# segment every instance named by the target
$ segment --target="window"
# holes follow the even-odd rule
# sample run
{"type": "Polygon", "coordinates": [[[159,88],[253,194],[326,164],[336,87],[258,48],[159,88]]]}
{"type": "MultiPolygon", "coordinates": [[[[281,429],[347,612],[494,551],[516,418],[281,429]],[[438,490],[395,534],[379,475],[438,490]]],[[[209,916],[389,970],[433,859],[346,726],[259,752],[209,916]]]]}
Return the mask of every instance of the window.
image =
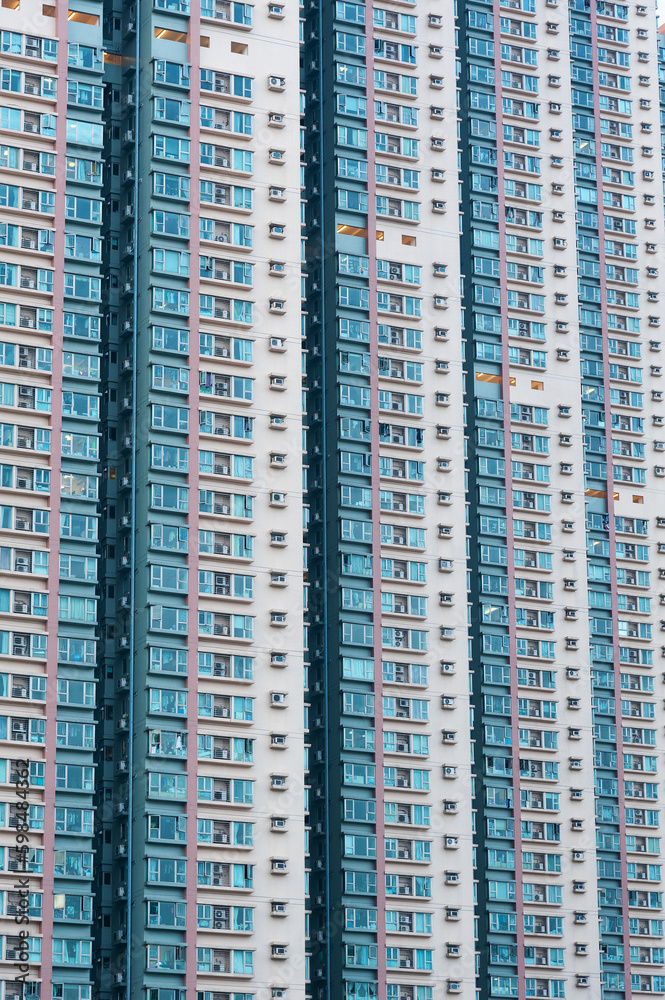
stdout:
{"type": "Polygon", "coordinates": [[[187,669],[187,655],[186,650],[175,650],[167,648],[155,647],[150,647],[150,664],[149,669],[152,671],[176,673],[185,673],[187,669]]]}
{"type": "Polygon", "coordinates": [[[147,835],[149,840],[184,841],[186,834],[186,817],[182,816],[170,816],[148,815],[147,819],[148,831],[147,835]]]}
{"type": "Polygon", "coordinates": [[[87,395],[82,393],[75,393],[64,391],[62,396],[63,414],[73,416],[97,420],[99,416],[99,397],[87,395]]]}
{"type": "Polygon", "coordinates": [[[77,791],[94,792],[94,768],[77,765],[72,765],[56,764],[56,789],[65,789],[71,791],[77,791]]]}
{"type": "Polygon", "coordinates": [[[98,529],[98,518],[90,516],[74,514],[61,514],[60,518],[61,522],[61,536],[66,537],[89,540],[96,540],[98,529]]]}
{"type": "MultiPolygon", "coordinates": [[[[187,569],[185,568],[157,565],[152,565],[150,568],[150,581],[149,586],[153,589],[187,592],[187,569]]],[[[161,525],[153,527],[163,527],[161,525]]]]}
{"type": "Polygon", "coordinates": [[[178,860],[162,858],[146,858],[147,876],[147,881],[168,884],[179,884],[184,885],[186,882],[186,864],[185,860],[178,860]]]}
{"type": "Polygon", "coordinates": [[[187,633],[187,610],[184,608],[178,608],[158,606],[152,606],[149,610],[150,619],[149,624],[150,629],[183,633],[187,633]]]}
{"type": "Polygon", "coordinates": [[[167,351],[186,354],[189,350],[189,330],[157,326],[151,328],[152,344],[153,350],[162,351],[167,351]]]}
{"type": "Polygon", "coordinates": [[[152,388],[157,389],[163,389],[186,393],[189,387],[189,369],[185,368],[160,365],[153,365],[151,370],[152,374],[152,388]]]}
{"type": "Polygon", "coordinates": [[[94,599],[79,598],[64,596],[59,596],[59,620],[65,620],[96,623],[97,603],[94,599]]]}
{"type": "Polygon", "coordinates": [[[101,148],[103,145],[103,125],[92,123],[87,121],[71,119],[68,118],[66,124],[67,144],[88,145],[101,148]]]}
{"type": "Polygon", "coordinates": [[[174,446],[153,444],[151,447],[151,464],[153,468],[186,472],[188,469],[189,449],[174,446]]]}
{"type": "Polygon", "coordinates": [[[99,456],[99,438],[91,435],[77,434],[69,432],[62,432],[61,437],[61,446],[63,456],[71,456],[76,458],[97,460],[99,456]]]}
{"type": "MultiPolygon", "coordinates": [[[[147,906],[147,911],[148,915],[147,922],[149,926],[182,927],[186,927],[186,904],[166,901],[148,901],[147,906]]],[[[150,993],[157,993],[157,990],[151,990],[150,993]]]]}
{"type": "Polygon", "coordinates": [[[67,100],[69,104],[76,104],[93,109],[103,109],[103,89],[101,86],[82,83],[74,81],[67,81],[67,100]]]}
{"type": "Polygon", "coordinates": [[[151,505],[158,509],[163,509],[187,511],[188,507],[188,489],[184,487],[169,486],[161,484],[153,484],[151,488],[151,505]]]}
{"type": "Polygon", "coordinates": [[[160,287],[152,287],[152,308],[156,311],[160,311],[178,313],[184,315],[189,315],[189,292],[176,290],[178,289],[160,287]]]}
{"type": "Polygon", "coordinates": [[[70,723],[57,723],[56,728],[56,745],[60,746],[79,747],[86,749],[94,749],[95,742],[95,728],[93,724],[70,723]]]}
{"type": "Polygon", "coordinates": [[[181,972],[185,972],[185,948],[180,946],[164,945],[146,945],[146,967],[147,971],[160,971],[181,972]]]}
{"type": "Polygon", "coordinates": [[[98,380],[100,372],[100,360],[98,356],[94,355],[81,354],[65,351],[63,354],[63,375],[79,378],[85,378],[98,380]]]}
{"type": "Polygon", "coordinates": [[[154,80],[157,83],[167,84],[173,86],[189,86],[190,72],[190,66],[161,59],[155,59],[153,68],[154,80]]]}
{"type": "MultiPolygon", "coordinates": [[[[67,939],[53,938],[53,965],[62,965],[66,964],[70,965],[89,966],[91,962],[91,956],[92,942],[66,938],[67,939]]],[[[58,897],[56,893],[55,900],[57,901],[58,897]]]]}
{"type": "Polygon", "coordinates": [[[189,140],[179,139],[164,135],[153,135],[153,155],[157,158],[174,160],[189,164],[190,158],[190,144],[189,140]]]}
{"type": "Polygon", "coordinates": [[[58,687],[57,700],[58,704],[79,705],[77,706],[91,707],[95,707],[96,690],[96,686],[94,682],[58,680],[58,687]]]}
{"type": "Polygon", "coordinates": [[[175,525],[161,524],[150,524],[150,545],[154,548],[186,552],[188,547],[188,528],[175,525]]]}
{"type": "Polygon", "coordinates": [[[68,808],[59,807],[55,809],[55,831],[58,833],[70,833],[91,836],[93,835],[93,810],[86,809],[68,808]]]}
{"type": "MultiPolygon", "coordinates": [[[[153,224],[153,233],[163,235],[171,235],[186,239],[189,239],[189,219],[187,215],[174,212],[156,211],[152,212],[153,224]]],[[[189,272],[189,254],[179,254],[174,251],[153,250],[153,270],[187,276],[189,272]],[[165,256],[170,253],[176,256],[165,256]]]]}
{"type": "Polygon", "coordinates": [[[186,799],[187,790],[186,787],[186,775],[179,774],[152,772],[148,772],[148,797],[163,798],[169,800],[182,800],[186,799]]]}

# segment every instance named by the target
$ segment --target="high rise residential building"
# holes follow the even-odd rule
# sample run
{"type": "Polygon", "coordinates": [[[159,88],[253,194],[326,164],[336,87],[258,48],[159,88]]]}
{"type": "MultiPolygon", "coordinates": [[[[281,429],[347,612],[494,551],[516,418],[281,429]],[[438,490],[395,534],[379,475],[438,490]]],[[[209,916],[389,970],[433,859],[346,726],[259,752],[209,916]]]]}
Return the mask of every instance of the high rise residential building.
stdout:
{"type": "Polygon", "coordinates": [[[660,585],[665,578],[665,419],[660,298],[664,263],[665,42],[652,4],[550,0],[376,1],[375,7],[339,0],[247,4],[231,0],[3,1],[0,11],[0,407],[0,698],[0,779],[0,1000],[312,1000],[575,999],[621,1000],[665,991],[661,811],[664,728],[660,585]]]}
{"type": "Polygon", "coordinates": [[[491,995],[569,997],[582,987],[607,1000],[665,988],[662,972],[662,844],[658,829],[662,731],[659,592],[662,567],[663,412],[661,320],[663,219],[656,20],[651,6],[574,0],[567,10],[555,1],[513,0],[495,9],[470,1],[459,18],[461,73],[461,144],[464,223],[462,241],[465,316],[468,461],[470,634],[474,715],[478,950],[483,959],[481,988],[491,995]]]}
{"type": "Polygon", "coordinates": [[[313,5],[306,11],[304,59],[308,262],[307,339],[309,658],[311,993],[318,1000],[424,1000],[474,988],[471,762],[465,542],[464,393],[459,243],[456,54],[452,15],[411,3],[366,5],[343,2],[313,5]]]}
{"type": "Polygon", "coordinates": [[[657,33],[654,7],[579,0],[514,0],[492,4],[471,0],[443,13],[434,5],[313,5],[305,23],[308,226],[308,458],[310,622],[311,978],[313,996],[419,1000],[477,989],[482,997],[569,997],[586,988],[607,999],[665,989],[658,795],[662,676],[658,672],[659,593],[663,434],[659,283],[663,244],[657,33]]]}
{"type": "Polygon", "coordinates": [[[191,11],[187,0],[163,0],[135,5],[78,0],[64,6],[17,0],[2,9],[2,305],[2,568],[1,613],[3,783],[2,1000],[25,995],[65,1000],[130,997],[174,1000],[186,997],[304,996],[305,874],[304,864],[300,98],[298,9],[276,2],[260,6],[217,0],[191,11]],[[29,880],[28,948],[13,915],[23,912],[15,886],[17,870],[29,880]],[[23,757],[28,760],[29,834],[23,835],[23,757]],[[16,961],[26,952],[29,986],[23,990],[16,961]]]}
{"type": "Polygon", "coordinates": [[[103,964],[95,979],[101,994],[176,1000],[188,993],[210,1000],[222,991],[243,1000],[255,993],[304,995],[304,848],[301,358],[300,108],[298,10],[276,2],[258,7],[227,0],[212,0],[193,11],[185,0],[103,8],[107,35],[114,43],[107,78],[106,196],[111,206],[105,233],[108,425],[104,462],[103,661],[99,805],[104,840],[97,870],[97,954],[103,964]]]}

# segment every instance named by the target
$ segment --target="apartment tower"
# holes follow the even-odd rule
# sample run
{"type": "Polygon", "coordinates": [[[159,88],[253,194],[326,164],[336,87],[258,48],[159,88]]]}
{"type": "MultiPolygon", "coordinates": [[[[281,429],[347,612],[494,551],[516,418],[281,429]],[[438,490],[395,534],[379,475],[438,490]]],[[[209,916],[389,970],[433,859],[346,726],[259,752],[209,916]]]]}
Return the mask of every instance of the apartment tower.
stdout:
{"type": "Polygon", "coordinates": [[[132,997],[178,1000],[186,995],[301,997],[304,992],[304,847],[302,549],[300,115],[298,11],[278,2],[260,7],[218,0],[191,12],[187,0],[112,5],[82,0],[63,7],[22,0],[2,10],[2,305],[2,447],[2,695],[3,783],[3,997],[41,996],[61,1000],[132,997]],[[16,872],[27,875],[30,890],[27,946],[19,936],[16,872]],[[29,834],[16,839],[24,824],[23,758],[28,758],[29,834]],[[26,953],[29,985],[21,984],[15,963],[26,953]]]}
{"type": "Polygon", "coordinates": [[[571,997],[580,988],[608,998],[664,989],[658,791],[659,701],[655,669],[660,541],[659,492],[664,474],[659,288],[663,227],[656,18],[652,6],[522,0],[491,4],[470,1],[448,12],[405,4],[313,6],[305,21],[308,226],[308,456],[310,621],[311,993],[418,1000],[476,989],[482,997],[571,997]],[[475,968],[468,922],[474,910],[475,968]],[[464,570],[468,598],[453,575],[464,570]]]}
{"type": "Polygon", "coordinates": [[[663,415],[660,284],[663,232],[656,25],[653,7],[575,0],[567,8],[556,0],[512,0],[492,6],[471,2],[458,12],[461,69],[462,269],[464,276],[468,458],[470,640],[474,712],[475,830],[480,990],[488,996],[569,997],[586,988],[607,1000],[663,989],[661,844],[658,810],[663,678],[658,644],[662,537],[663,415]]]}
{"type": "Polygon", "coordinates": [[[464,395],[459,238],[455,33],[452,12],[402,3],[374,6],[342,2],[309,5],[304,12],[305,158],[307,205],[307,341],[309,659],[311,994],[317,1000],[422,1000],[474,989],[472,834],[464,492],[464,395]]]}

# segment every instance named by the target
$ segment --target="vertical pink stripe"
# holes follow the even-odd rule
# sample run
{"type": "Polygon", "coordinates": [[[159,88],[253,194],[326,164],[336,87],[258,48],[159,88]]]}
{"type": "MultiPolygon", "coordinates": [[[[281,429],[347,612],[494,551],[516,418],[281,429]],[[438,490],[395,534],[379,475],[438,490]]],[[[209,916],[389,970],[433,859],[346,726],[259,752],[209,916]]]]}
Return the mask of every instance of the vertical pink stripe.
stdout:
{"type": "MultiPolygon", "coordinates": [[[[623,918],[624,965],[625,975],[625,1000],[631,1000],[629,914],[628,899],[626,830],[625,813],[625,795],[623,773],[623,741],[621,713],[621,699],[620,660],[618,631],[618,600],[614,493],[609,365],[609,352],[605,320],[602,328],[603,374],[607,477],[607,499],[611,605],[613,627],[613,659],[616,735],[618,801],[621,877],[621,906],[623,918]]],[[[606,318],[607,312],[606,259],[605,255],[603,189],[599,96],[598,82],[599,70],[596,4],[590,3],[590,19],[592,35],[592,56],[594,112],[595,158],[597,175],[596,186],[598,194],[598,229],[601,303],[602,315],[606,318]]]]}
{"type": "MultiPolygon", "coordinates": [[[[187,855],[186,898],[187,908],[186,945],[186,982],[192,995],[196,987],[197,966],[196,957],[197,923],[197,797],[198,661],[199,471],[199,296],[200,277],[199,260],[200,241],[199,218],[200,192],[200,70],[201,58],[199,9],[190,16],[189,34],[190,82],[190,229],[189,240],[190,262],[190,325],[189,448],[188,573],[188,616],[187,791],[187,855]]],[[[216,38],[213,30],[211,42],[216,38]]]]}
{"type": "Polygon", "coordinates": [[[52,357],[51,470],[48,582],[47,651],[44,800],[43,877],[41,992],[43,1000],[51,999],[55,830],[56,723],[58,656],[58,607],[60,528],[63,329],[64,293],[66,149],[67,135],[68,11],[66,3],[56,5],[56,28],[58,41],[57,70],[55,184],[53,320],[52,357]]]}
{"type": "Polygon", "coordinates": [[[367,140],[367,242],[368,264],[370,376],[371,456],[372,508],[372,581],[373,593],[375,733],[376,803],[377,955],[378,1000],[386,1000],[387,987],[386,972],[386,942],[385,841],[384,786],[382,640],[381,593],[381,542],[379,410],[379,399],[377,269],[376,169],[374,111],[374,34],[372,25],[368,23],[366,38],[366,89],[368,133],[367,140]]]}
{"type": "Polygon", "coordinates": [[[508,612],[512,744],[514,840],[516,875],[516,896],[515,903],[516,923],[518,999],[525,1000],[524,919],[523,897],[521,892],[522,848],[519,751],[519,728],[516,638],[515,567],[514,559],[515,541],[513,519],[514,514],[512,490],[512,449],[511,444],[509,338],[507,294],[507,276],[504,167],[503,116],[502,102],[500,12],[497,8],[492,26],[495,49],[496,153],[497,195],[499,242],[501,337],[502,360],[501,371],[501,394],[503,403],[506,533],[508,555],[507,566],[508,592],[507,602],[508,612]]]}

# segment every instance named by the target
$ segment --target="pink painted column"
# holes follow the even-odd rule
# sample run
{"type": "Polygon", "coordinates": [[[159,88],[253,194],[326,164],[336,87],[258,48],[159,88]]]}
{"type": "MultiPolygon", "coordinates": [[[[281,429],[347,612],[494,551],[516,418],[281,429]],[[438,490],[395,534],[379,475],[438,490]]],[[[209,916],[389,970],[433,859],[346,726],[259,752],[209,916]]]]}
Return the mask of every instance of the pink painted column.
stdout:
{"type": "MultiPolygon", "coordinates": [[[[386,922],[385,851],[383,709],[381,581],[381,543],[379,411],[378,321],[377,284],[376,190],[374,110],[374,39],[373,24],[369,20],[366,26],[366,90],[368,131],[367,144],[367,233],[369,320],[371,449],[372,521],[372,570],[374,643],[373,647],[374,665],[375,732],[376,862],[377,897],[377,960],[378,1000],[386,1000],[387,987],[386,970],[386,922]]],[[[367,17],[371,18],[373,8],[367,7],[367,17]]]]}
{"type": "Polygon", "coordinates": [[[501,337],[502,362],[501,367],[501,396],[503,403],[504,456],[505,466],[505,501],[508,593],[507,599],[509,642],[511,723],[512,741],[511,746],[515,861],[516,869],[516,896],[515,900],[518,996],[519,1000],[525,1000],[524,915],[521,872],[522,856],[519,745],[519,694],[517,680],[515,575],[514,553],[515,541],[513,520],[514,516],[512,489],[512,449],[511,444],[509,338],[507,294],[507,280],[504,159],[501,59],[500,9],[495,5],[493,19],[493,35],[495,51],[495,92],[497,205],[498,209],[501,337]]]}
{"type": "Polygon", "coordinates": [[[596,4],[591,3],[589,8],[592,37],[591,47],[594,88],[593,92],[596,177],[596,187],[598,194],[598,229],[600,285],[603,325],[601,329],[603,360],[603,378],[607,480],[607,501],[611,605],[613,627],[613,662],[616,734],[617,772],[617,793],[619,808],[619,829],[621,880],[621,905],[623,921],[622,934],[624,947],[625,995],[626,1000],[631,1000],[632,996],[630,973],[630,949],[625,808],[625,795],[623,775],[623,741],[621,711],[621,693],[619,638],[617,633],[619,612],[618,604],[616,547],[611,415],[609,365],[609,353],[605,318],[607,310],[606,262],[603,219],[603,188],[598,80],[599,76],[597,14],[596,4]]]}
{"type": "Polygon", "coordinates": [[[200,281],[199,262],[200,238],[199,221],[200,169],[200,97],[201,29],[198,5],[191,11],[189,28],[190,90],[190,206],[191,210],[189,239],[190,265],[189,291],[190,295],[189,349],[190,369],[189,400],[189,507],[187,519],[188,533],[188,609],[187,704],[187,798],[186,847],[187,854],[186,897],[187,920],[185,936],[186,946],[186,985],[193,997],[195,991],[197,970],[196,952],[197,926],[197,797],[198,663],[199,465],[199,292],[200,281]]]}
{"type": "Polygon", "coordinates": [[[56,5],[56,31],[58,40],[57,69],[55,186],[52,370],[51,455],[50,461],[51,475],[49,536],[48,593],[46,687],[43,865],[43,880],[41,992],[42,1000],[51,1000],[54,874],[57,682],[58,664],[58,607],[60,528],[63,331],[64,293],[66,156],[67,128],[68,24],[68,10],[66,4],[56,5]]]}

